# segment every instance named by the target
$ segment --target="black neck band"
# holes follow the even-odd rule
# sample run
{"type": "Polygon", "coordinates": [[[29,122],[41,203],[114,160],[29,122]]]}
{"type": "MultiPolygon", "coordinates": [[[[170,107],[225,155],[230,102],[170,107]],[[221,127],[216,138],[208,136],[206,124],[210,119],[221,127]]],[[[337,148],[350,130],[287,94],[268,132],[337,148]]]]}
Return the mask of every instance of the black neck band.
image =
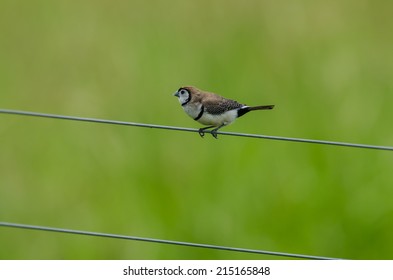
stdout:
{"type": "Polygon", "coordinates": [[[202,104],[201,109],[197,117],[193,119],[197,121],[198,120],[201,118],[204,112],[204,107],[202,104]]]}

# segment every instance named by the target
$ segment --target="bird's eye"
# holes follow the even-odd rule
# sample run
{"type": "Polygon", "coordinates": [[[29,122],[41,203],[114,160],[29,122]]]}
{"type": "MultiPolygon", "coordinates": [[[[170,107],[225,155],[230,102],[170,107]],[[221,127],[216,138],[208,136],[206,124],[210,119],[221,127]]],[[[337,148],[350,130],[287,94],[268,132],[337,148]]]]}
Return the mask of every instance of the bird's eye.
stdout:
{"type": "Polygon", "coordinates": [[[184,89],[181,89],[180,92],[181,95],[183,95],[187,93],[188,92],[184,89]]]}

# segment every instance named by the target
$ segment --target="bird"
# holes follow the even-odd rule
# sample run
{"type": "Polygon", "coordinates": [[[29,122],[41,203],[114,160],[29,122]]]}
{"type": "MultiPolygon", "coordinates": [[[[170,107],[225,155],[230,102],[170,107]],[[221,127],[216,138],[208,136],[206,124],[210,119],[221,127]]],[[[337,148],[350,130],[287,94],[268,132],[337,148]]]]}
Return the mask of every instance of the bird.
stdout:
{"type": "Polygon", "coordinates": [[[266,110],[273,109],[275,105],[249,106],[230,99],[225,98],[217,94],[201,90],[193,86],[185,86],[179,88],[174,94],[178,99],[186,114],[200,123],[208,126],[199,129],[198,131],[200,136],[204,137],[206,129],[215,128],[209,132],[213,137],[217,139],[217,131],[221,128],[230,124],[237,118],[242,116],[251,111],[260,110],[266,110]]]}

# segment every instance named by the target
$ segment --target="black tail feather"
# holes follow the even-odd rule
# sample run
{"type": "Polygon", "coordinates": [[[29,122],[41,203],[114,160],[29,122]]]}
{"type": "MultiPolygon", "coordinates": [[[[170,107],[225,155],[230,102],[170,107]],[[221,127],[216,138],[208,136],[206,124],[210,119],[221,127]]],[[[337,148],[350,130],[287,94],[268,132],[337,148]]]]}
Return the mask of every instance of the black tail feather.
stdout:
{"type": "Polygon", "coordinates": [[[239,109],[238,112],[238,117],[242,116],[247,113],[251,111],[258,110],[266,110],[273,109],[275,105],[264,105],[260,106],[252,106],[254,107],[245,106],[239,109]]]}

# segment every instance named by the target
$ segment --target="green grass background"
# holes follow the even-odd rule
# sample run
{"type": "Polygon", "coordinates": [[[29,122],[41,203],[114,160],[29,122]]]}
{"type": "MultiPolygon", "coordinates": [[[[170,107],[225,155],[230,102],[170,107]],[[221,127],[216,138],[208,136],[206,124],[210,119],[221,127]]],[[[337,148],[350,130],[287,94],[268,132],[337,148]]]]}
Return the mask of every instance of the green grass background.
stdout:
{"type": "MultiPolygon", "coordinates": [[[[251,105],[276,104],[274,111],[250,113],[224,130],[229,131],[393,146],[393,66],[393,2],[364,0],[334,1],[228,1],[224,0],[116,1],[50,1],[46,0],[24,1],[1,0],[0,7],[0,107],[49,113],[199,128],[198,124],[185,115],[172,93],[182,85],[193,85],[251,105]]],[[[4,115],[0,115],[0,220],[12,222],[248,248],[357,259],[393,259],[393,156],[391,152],[221,136],[216,140],[208,135],[203,140],[195,133],[170,131],[4,115]]],[[[255,259],[272,257],[211,250],[4,228],[0,228],[0,259],[255,259]]]]}

